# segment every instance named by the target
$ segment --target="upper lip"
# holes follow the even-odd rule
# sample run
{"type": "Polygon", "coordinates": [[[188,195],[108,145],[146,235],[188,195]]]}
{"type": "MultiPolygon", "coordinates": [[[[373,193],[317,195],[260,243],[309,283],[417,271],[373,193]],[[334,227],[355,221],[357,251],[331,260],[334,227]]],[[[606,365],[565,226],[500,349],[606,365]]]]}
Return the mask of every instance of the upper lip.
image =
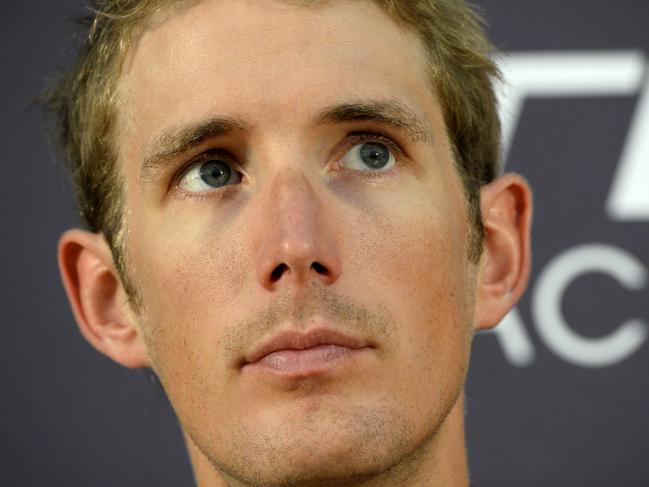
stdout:
{"type": "Polygon", "coordinates": [[[371,346],[366,340],[329,328],[323,327],[319,327],[305,331],[292,329],[280,332],[269,339],[260,344],[244,357],[244,364],[257,362],[267,355],[277,351],[290,349],[295,350],[300,350],[321,345],[335,345],[353,349],[359,349],[371,346]]]}

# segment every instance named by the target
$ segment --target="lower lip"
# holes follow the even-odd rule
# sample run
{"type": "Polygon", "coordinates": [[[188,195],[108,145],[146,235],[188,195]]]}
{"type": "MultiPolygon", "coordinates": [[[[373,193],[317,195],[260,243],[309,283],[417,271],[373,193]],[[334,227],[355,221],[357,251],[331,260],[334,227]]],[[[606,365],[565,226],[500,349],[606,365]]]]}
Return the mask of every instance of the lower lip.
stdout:
{"type": "Polygon", "coordinates": [[[367,348],[355,349],[334,345],[321,345],[299,350],[291,349],[283,350],[271,353],[257,362],[246,364],[244,368],[258,369],[289,378],[309,376],[325,372],[367,350],[367,348]]]}

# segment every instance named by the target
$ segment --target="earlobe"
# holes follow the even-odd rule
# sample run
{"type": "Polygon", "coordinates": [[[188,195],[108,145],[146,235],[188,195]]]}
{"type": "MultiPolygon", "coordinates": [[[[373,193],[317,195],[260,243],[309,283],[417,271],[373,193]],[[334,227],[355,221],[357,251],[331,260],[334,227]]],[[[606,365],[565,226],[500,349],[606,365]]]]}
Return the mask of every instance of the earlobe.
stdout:
{"type": "Polygon", "coordinates": [[[530,269],[530,231],[532,212],[531,192],[527,183],[522,177],[515,174],[506,174],[481,189],[481,205],[485,236],[482,256],[480,261],[476,291],[475,325],[477,329],[487,329],[496,326],[519,299],[527,285],[530,269]]]}
{"type": "Polygon", "coordinates": [[[59,266],[64,286],[78,326],[84,337],[98,350],[122,365],[131,368],[146,367],[151,366],[145,345],[131,312],[126,295],[113,263],[112,254],[102,234],[75,229],[64,233],[60,240],[58,251],[59,266]]]}

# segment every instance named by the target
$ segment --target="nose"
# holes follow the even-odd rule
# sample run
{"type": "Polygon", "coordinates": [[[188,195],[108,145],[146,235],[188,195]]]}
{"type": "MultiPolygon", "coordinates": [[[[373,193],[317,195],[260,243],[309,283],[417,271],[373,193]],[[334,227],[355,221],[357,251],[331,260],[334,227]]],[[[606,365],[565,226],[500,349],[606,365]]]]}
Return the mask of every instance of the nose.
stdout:
{"type": "Polygon", "coordinates": [[[275,177],[262,201],[261,209],[256,217],[258,224],[255,230],[260,237],[261,242],[257,264],[257,277],[262,286],[272,292],[281,286],[307,286],[315,281],[319,284],[330,285],[338,279],[341,269],[341,261],[335,236],[330,226],[332,222],[316,192],[307,177],[296,170],[289,168],[275,177]]]}

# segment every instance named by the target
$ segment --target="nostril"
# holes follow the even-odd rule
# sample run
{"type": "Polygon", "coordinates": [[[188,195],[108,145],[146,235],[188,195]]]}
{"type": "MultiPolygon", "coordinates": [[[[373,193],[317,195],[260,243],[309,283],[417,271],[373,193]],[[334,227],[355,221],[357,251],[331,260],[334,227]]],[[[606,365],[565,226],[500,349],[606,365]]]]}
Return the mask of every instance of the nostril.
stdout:
{"type": "Polygon", "coordinates": [[[283,273],[285,268],[287,267],[286,264],[281,264],[274,269],[271,274],[271,279],[273,282],[277,281],[281,277],[283,273]]]}
{"type": "MultiPolygon", "coordinates": [[[[275,282],[279,280],[282,276],[285,270],[290,268],[285,264],[280,264],[272,271],[271,276],[271,282],[275,282]]],[[[312,268],[318,273],[324,275],[329,275],[328,268],[317,262],[312,262],[312,268]]]]}
{"type": "Polygon", "coordinates": [[[313,267],[318,273],[327,275],[328,273],[328,271],[326,267],[322,265],[317,262],[314,262],[312,265],[313,267]]]}

